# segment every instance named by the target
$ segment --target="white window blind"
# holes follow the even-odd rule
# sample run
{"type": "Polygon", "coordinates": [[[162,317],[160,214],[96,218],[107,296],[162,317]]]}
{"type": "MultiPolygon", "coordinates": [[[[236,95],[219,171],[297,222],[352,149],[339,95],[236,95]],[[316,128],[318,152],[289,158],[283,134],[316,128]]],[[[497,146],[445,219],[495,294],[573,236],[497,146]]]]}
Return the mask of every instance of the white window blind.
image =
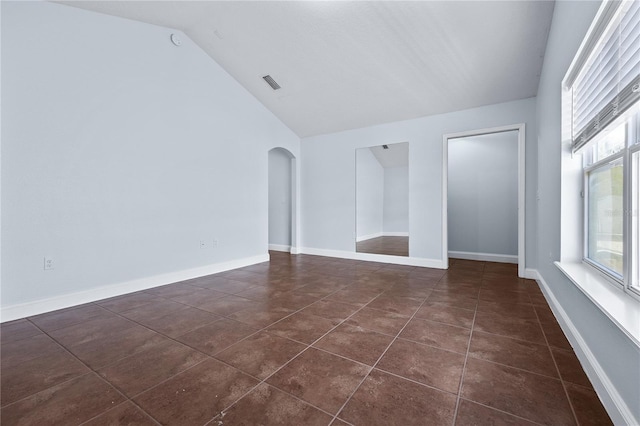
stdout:
{"type": "Polygon", "coordinates": [[[572,128],[573,150],[576,151],[585,145],[618,116],[640,99],[640,1],[609,2],[608,7],[603,14],[596,33],[596,38],[587,43],[581,64],[575,64],[566,82],[572,93],[572,128]]]}

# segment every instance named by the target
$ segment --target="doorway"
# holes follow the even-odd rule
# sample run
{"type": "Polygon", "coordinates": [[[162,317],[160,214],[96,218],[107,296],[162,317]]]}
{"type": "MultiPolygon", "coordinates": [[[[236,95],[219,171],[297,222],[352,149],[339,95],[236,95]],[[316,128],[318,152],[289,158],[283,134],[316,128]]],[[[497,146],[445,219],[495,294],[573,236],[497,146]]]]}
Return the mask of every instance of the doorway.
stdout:
{"type": "Polygon", "coordinates": [[[270,250],[296,253],[296,215],[295,158],[289,151],[283,148],[273,148],[268,153],[268,246],[270,250]]]}
{"type": "Polygon", "coordinates": [[[450,258],[456,258],[518,264],[518,276],[523,277],[525,266],[525,212],[524,208],[525,172],[525,124],[507,126],[443,135],[443,249],[442,253],[444,266],[448,268],[450,258]]]}

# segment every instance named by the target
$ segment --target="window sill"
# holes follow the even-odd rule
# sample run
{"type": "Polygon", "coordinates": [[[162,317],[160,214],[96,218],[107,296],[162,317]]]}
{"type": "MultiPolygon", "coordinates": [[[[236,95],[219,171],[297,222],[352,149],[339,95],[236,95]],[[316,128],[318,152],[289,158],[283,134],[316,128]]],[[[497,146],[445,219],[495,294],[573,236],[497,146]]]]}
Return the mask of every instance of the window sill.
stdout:
{"type": "Polygon", "coordinates": [[[581,262],[555,262],[556,266],[621,330],[633,341],[636,346],[640,347],[640,302],[619,288],[614,286],[602,276],[581,262]]]}

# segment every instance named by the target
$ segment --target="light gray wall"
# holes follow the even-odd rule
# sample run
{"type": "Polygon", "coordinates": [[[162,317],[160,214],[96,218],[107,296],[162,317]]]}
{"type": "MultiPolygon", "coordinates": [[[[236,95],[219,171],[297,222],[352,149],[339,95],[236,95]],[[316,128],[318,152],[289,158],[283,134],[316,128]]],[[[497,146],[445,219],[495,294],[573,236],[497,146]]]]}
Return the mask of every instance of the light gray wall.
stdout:
{"type": "Polygon", "coordinates": [[[538,185],[540,196],[538,204],[538,270],[569,317],[604,371],[637,419],[640,419],[640,351],[586,296],[561,273],[553,263],[560,258],[561,179],[561,82],[587,31],[599,7],[599,2],[558,1],[555,6],[537,98],[538,169],[538,185]]]}
{"type": "Polygon", "coordinates": [[[517,256],[518,252],[518,131],[512,131],[464,138],[449,139],[448,148],[448,221],[449,251],[496,254],[517,256]]]}
{"type": "Polygon", "coordinates": [[[290,155],[284,150],[276,147],[269,152],[269,244],[291,246],[292,204],[292,163],[290,155]]]}
{"type": "Polygon", "coordinates": [[[301,146],[301,209],[304,220],[302,224],[303,234],[302,247],[352,252],[356,203],[355,196],[355,149],[407,140],[410,144],[409,157],[409,206],[410,252],[412,257],[430,259],[442,259],[442,188],[443,134],[481,129],[526,122],[526,267],[535,266],[536,244],[535,194],[537,166],[535,144],[535,98],[477,108],[451,113],[420,118],[302,139],[301,146]]]}
{"type": "Polygon", "coordinates": [[[370,149],[359,149],[356,153],[356,222],[356,236],[358,240],[364,237],[382,233],[383,228],[383,208],[384,186],[384,170],[370,149]]]}
{"type": "Polygon", "coordinates": [[[9,306],[160,274],[265,254],[268,246],[268,150],[281,145],[298,156],[299,139],[188,38],[179,33],[183,43],[178,48],[168,40],[172,30],[47,2],[2,2],[2,307],[9,306]],[[43,271],[43,256],[54,258],[55,270],[43,271]],[[200,249],[200,240],[211,242],[215,237],[220,246],[200,249]]]}
{"type": "Polygon", "coordinates": [[[404,233],[409,232],[409,173],[407,165],[402,167],[392,167],[384,168],[384,185],[383,208],[383,233],[394,232],[400,232],[404,233]]]}

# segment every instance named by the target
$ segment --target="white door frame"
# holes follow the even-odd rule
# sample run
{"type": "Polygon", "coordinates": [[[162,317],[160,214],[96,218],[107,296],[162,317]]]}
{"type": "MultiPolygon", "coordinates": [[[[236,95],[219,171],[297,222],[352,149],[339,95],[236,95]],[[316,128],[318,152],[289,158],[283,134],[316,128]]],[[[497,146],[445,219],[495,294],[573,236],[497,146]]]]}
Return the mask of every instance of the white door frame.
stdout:
{"type": "Polygon", "coordinates": [[[447,270],[449,265],[448,244],[448,141],[452,139],[513,131],[518,131],[518,277],[524,277],[525,273],[525,123],[511,125],[447,134],[443,134],[443,173],[442,180],[443,184],[442,193],[442,221],[443,225],[442,230],[442,253],[443,265],[447,270]]]}

